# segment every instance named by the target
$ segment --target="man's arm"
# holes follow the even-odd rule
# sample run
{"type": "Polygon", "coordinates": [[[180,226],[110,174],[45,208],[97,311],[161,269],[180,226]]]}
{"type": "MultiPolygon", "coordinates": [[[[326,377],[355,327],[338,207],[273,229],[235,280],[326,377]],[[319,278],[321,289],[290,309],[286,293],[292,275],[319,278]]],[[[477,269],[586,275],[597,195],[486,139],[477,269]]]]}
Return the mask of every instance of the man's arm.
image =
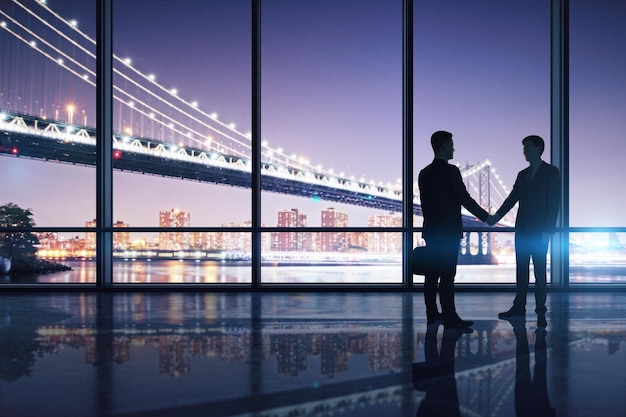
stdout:
{"type": "Polygon", "coordinates": [[[453,183],[454,191],[458,198],[462,206],[464,207],[482,221],[486,221],[489,217],[489,213],[482,208],[471,196],[468,192],[463,182],[462,177],[458,168],[454,167],[455,171],[455,178],[453,179],[453,183]]]}
{"type": "Polygon", "coordinates": [[[521,176],[519,172],[517,177],[512,190],[504,201],[501,206],[496,212],[494,216],[497,219],[496,222],[498,221],[508,213],[519,200],[519,183],[521,176]]]}
{"type": "Polygon", "coordinates": [[[556,227],[556,223],[560,207],[561,198],[560,185],[560,173],[558,169],[550,164],[550,168],[548,180],[548,198],[546,210],[547,210],[545,217],[545,223],[543,227],[544,232],[549,233],[554,233],[556,227]]]}

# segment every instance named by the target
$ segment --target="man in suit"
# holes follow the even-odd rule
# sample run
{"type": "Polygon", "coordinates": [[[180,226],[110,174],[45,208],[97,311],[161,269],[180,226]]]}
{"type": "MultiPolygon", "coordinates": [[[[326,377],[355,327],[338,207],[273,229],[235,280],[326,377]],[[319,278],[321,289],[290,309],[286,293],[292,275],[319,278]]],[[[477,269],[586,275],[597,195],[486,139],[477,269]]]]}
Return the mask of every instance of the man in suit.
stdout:
{"type": "Polygon", "coordinates": [[[425,275],[424,296],[428,325],[443,319],[444,328],[466,328],[471,326],[474,322],[461,319],[456,312],[454,296],[454,280],[456,272],[459,245],[462,234],[462,226],[461,207],[463,206],[482,221],[486,221],[489,215],[468,193],[458,168],[448,163],[454,154],[454,145],[451,132],[437,131],[431,137],[431,145],[434,152],[434,160],[419,173],[418,181],[423,217],[423,236],[433,258],[433,270],[425,275]],[[438,312],[436,299],[438,287],[442,313],[438,312]]]}
{"type": "Polygon", "coordinates": [[[498,221],[519,201],[519,205],[515,225],[516,269],[516,295],[512,306],[509,310],[498,315],[502,319],[511,319],[517,317],[524,317],[529,283],[530,260],[532,257],[535,279],[535,290],[536,312],[538,316],[537,325],[544,328],[547,324],[545,316],[546,310],[546,265],[548,245],[551,235],[555,230],[556,222],[560,206],[560,174],[558,168],[541,160],[545,145],[541,137],[532,135],[522,139],[524,157],[529,163],[529,167],[519,172],[511,192],[496,213],[488,219],[488,224],[493,225],[498,221]]]}

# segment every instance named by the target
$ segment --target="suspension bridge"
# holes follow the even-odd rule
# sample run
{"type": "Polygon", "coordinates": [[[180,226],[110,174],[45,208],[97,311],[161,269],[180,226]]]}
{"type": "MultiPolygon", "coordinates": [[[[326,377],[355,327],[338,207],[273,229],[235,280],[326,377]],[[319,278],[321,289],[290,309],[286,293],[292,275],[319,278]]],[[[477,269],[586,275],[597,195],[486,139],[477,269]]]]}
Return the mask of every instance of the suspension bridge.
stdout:
{"type": "MultiPolygon", "coordinates": [[[[96,165],[96,132],[88,121],[94,119],[96,66],[95,39],[79,28],[76,21],[66,19],[41,0],[13,0],[0,7],[0,39],[2,62],[0,117],[0,155],[87,166],[96,165]]],[[[113,79],[114,114],[113,165],[115,170],[246,188],[251,188],[251,134],[238,130],[235,124],[222,122],[217,114],[204,111],[198,103],[182,97],[175,88],[169,88],[157,81],[156,76],[134,67],[131,60],[114,54],[113,79]]],[[[339,174],[279,148],[274,148],[263,140],[261,156],[261,188],[266,191],[372,208],[387,212],[402,212],[402,185],[360,180],[339,174]]],[[[490,162],[486,161],[460,168],[470,194],[486,209],[499,206],[508,193],[506,187],[499,179],[490,162]]],[[[419,191],[415,183],[412,188],[414,199],[414,214],[420,217],[419,191]]],[[[468,213],[464,213],[465,226],[484,226],[468,213]]],[[[508,216],[501,223],[513,224],[508,216]]]]}

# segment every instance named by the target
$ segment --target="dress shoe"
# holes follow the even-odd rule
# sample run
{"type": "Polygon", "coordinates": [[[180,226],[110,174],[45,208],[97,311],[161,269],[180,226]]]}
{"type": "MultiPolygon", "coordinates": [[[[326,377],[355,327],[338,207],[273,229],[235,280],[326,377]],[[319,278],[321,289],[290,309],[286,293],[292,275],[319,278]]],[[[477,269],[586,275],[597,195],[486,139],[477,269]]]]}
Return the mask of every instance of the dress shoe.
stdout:
{"type": "Polygon", "coordinates": [[[505,312],[503,312],[498,314],[498,318],[502,319],[506,319],[517,318],[525,317],[525,309],[521,309],[513,307],[512,308],[505,312]]]}
{"type": "Polygon", "coordinates": [[[457,317],[453,319],[448,321],[444,320],[444,328],[447,329],[460,329],[469,327],[473,325],[474,323],[475,322],[471,321],[464,320],[457,316],[457,317]]]}
{"type": "Polygon", "coordinates": [[[436,322],[440,322],[443,320],[443,316],[442,313],[438,312],[437,312],[433,314],[428,314],[427,312],[427,324],[430,325],[438,323],[436,322]]]}
{"type": "Polygon", "coordinates": [[[543,328],[547,327],[547,322],[545,314],[538,314],[537,325],[539,328],[543,328]]]}

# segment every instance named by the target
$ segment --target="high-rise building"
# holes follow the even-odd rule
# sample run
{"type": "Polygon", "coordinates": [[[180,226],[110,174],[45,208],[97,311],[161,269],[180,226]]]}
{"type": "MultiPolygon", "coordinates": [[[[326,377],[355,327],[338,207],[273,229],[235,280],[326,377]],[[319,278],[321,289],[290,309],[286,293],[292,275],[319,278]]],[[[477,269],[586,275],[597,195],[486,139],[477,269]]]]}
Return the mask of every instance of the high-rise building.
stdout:
{"type": "MultiPolygon", "coordinates": [[[[113,241],[114,249],[119,249],[124,250],[129,248],[131,242],[130,237],[130,233],[126,231],[115,231],[113,235],[113,241]]],[[[114,229],[115,228],[121,229],[130,227],[130,225],[125,223],[122,221],[118,221],[113,224],[114,229]]]]}
{"type": "MultiPolygon", "coordinates": [[[[400,253],[402,249],[402,233],[384,232],[369,232],[367,240],[368,248],[368,252],[393,253],[400,253]]],[[[383,215],[373,215],[368,217],[368,227],[402,227],[402,214],[393,212],[383,215]]]]}
{"type": "MultiPolygon", "coordinates": [[[[127,249],[130,245],[130,233],[125,231],[121,232],[115,232],[113,235],[113,241],[114,249],[127,249]]],[[[96,249],[96,232],[85,232],[85,249],[96,249]]],[[[113,228],[127,228],[131,226],[119,220],[113,224],[113,228]]],[[[85,227],[90,228],[95,228],[97,223],[96,218],[91,221],[85,221],[85,227]]]]}
{"type": "MultiPolygon", "coordinates": [[[[91,249],[95,249],[96,247],[96,233],[94,232],[86,232],[85,235],[85,244],[87,248],[91,249]]],[[[95,218],[91,221],[86,221],[85,223],[85,227],[90,228],[94,228],[95,230],[97,222],[95,218]]]]}
{"type": "MultiPolygon", "coordinates": [[[[350,244],[348,232],[326,232],[319,234],[320,245],[319,246],[319,251],[329,252],[344,251],[348,249],[350,244]]],[[[321,226],[331,228],[343,228],[348,226],[348,214],[331,207],[321,211],[321,226]]]]}
{"type": "MultiPolygon", "coordinates": [[[[159,227],[172,228],[181,228],[190,226],[190,214],[178,209],[172,209],[168,211],[160,211],[159,216],[159,227]]],[[[161,232],[159,235],[159,245],[161,249],[176,250],[181,250],[189,248],[190,241],[188,232],[161,232]]]]}
{"type": "Polygon", "coordinates": [[[209,238],[208,237],[209,234],[204,232],[194,232],[189,232],[189,248],[191,249],[200,250],[207,249],[208,245],[207,244],[209,238]]]}
{"type": "Polygon", "coordinates": [[[39,232],[34,234],[36,235],[39,241],[39,247],[42,249],[47,249],[52,250],[59,249],[60,245],[58,233],[56,232],[39,232]]]}
{"type": "MultiPolygon", "coordinates": [[[[304,232],[297,232],[276,232],[274,241],[275,243],[275,249],[279,251],[301,251],[305,250],[306,245],[304,232]]],[[[299,212],[298,209],[293,208],[289,210],[282,210],[278,212],[278,227],[306,227],[307,223],[307,215],[299,212]]]]}
{"type": "MultiPolygon", "coordinates": [[[[234,250],[247,252],[251,252],[251,244],[252,246],[251,234],[248,232],[219,232],[221,236],[222,249],[229,250],[234,250]]],[[[244,227],[251,228],[251,221],[246,221],[240,224],[236,223],[222,224],[222,227],[244,227]]]]}

